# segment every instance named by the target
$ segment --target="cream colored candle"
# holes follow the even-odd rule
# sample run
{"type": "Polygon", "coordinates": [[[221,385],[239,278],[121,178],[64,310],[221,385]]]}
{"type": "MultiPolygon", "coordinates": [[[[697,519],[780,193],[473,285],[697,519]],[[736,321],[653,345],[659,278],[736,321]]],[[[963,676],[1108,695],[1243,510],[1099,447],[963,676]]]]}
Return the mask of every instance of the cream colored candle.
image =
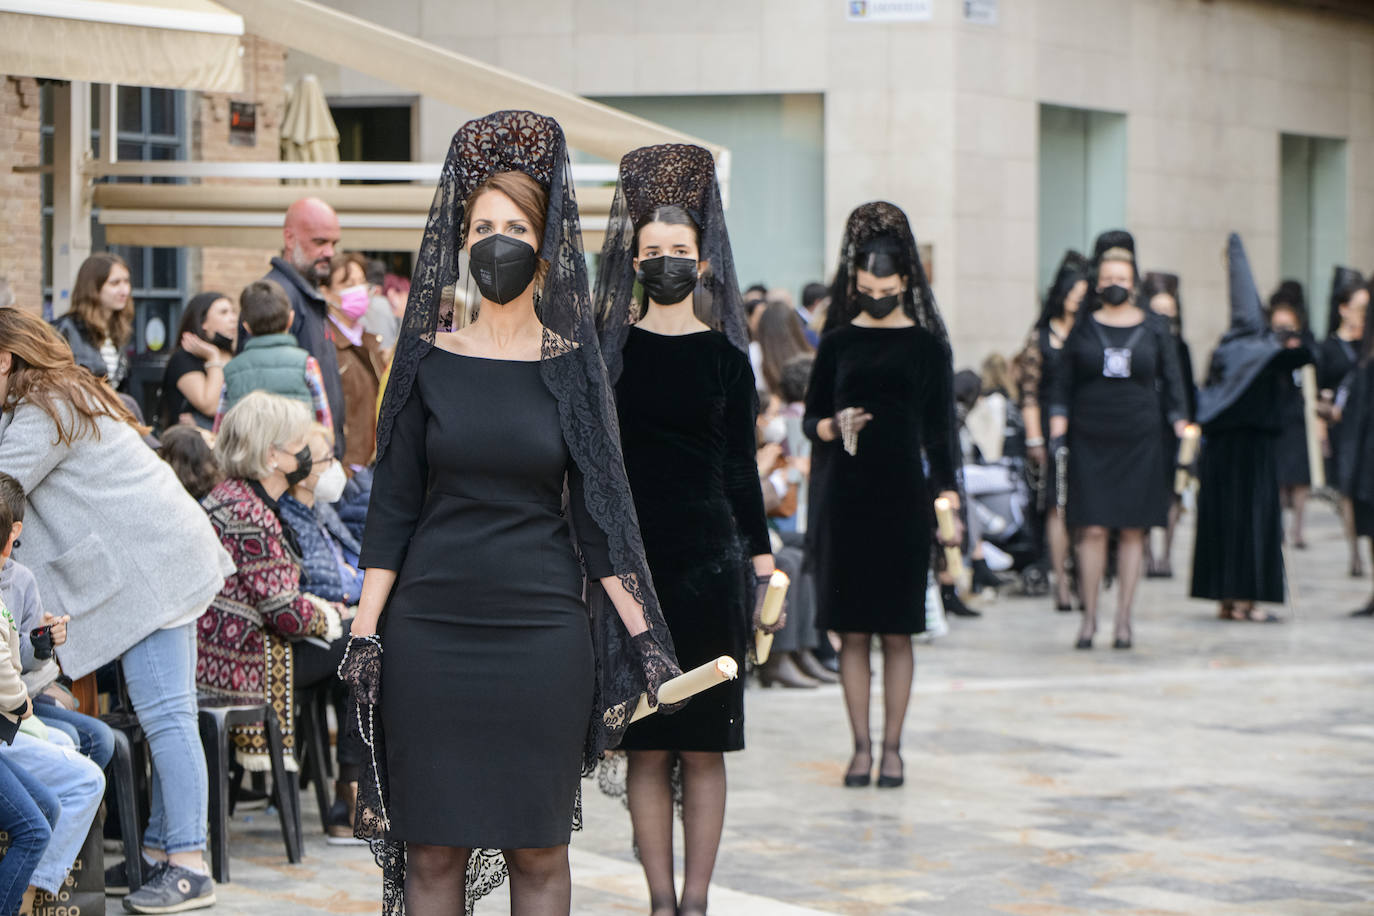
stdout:
{"type": "Polygon", "coordinates": [[[1183,436],[1180,440],[1174,490],[1176,494],[1182,494],[1187,487],[1191,474],[1190,470],[1197,457],[1200,445],[1201,431],[1199,426],[1195,424],[1190,424],[1185,428],[1183,436]]]}
{"type": "MultiPolygon", "coordinates": [[[[760,613],[760,619],[763,624],[769,626],[775,624],[781,615],[784,600],[790,584],[790,579],[782,570],[776,570],[771,576],[760,613]]],[[[755,635],[755,662],[761,666],[768,660],[775,634],[756,630],[755,635]]]]}
{"type": "MultiPolygon", "coordinates": [[[[936,499],[934,503],[939,534],[942,541],[953,541],[957,536],[957,529],[954,518],[954,511],[949,500],[943,497],[936,499]]],[[[960,546],[944,546],[947,572],[957,580],[962,580],[964,573],[964,566],[960,546]]]]}
{"type": "Polygon", "coordinates": [[[1310,482],[1312,489],[1320,489],[1326,486],[1325,467],[1320,436],[1319,420],[1316,410],[1319,396],[1315,366],[1310,364],[1301,368],[1302,389],[1310,482]]]}
{"type": "MultiPolygon", "coordinates": [[[[678,703],[738,676],[738,664],[728,656],[722,656],[666,682],[659,687],[658,696],[660,704],[678,703]]],[[[634,722],[654,713],[658,708],[649,704],[647,696],[642,695],[630,721],[634,722]]]]}

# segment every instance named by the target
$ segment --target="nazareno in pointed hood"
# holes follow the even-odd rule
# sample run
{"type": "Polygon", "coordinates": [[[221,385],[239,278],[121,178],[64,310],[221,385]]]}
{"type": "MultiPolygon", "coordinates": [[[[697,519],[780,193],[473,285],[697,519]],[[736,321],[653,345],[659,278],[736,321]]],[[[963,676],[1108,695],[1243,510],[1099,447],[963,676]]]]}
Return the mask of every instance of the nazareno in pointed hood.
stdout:
{"type": "Polygon", "coordinates": [[[1213,354],[1207,385],[1199,394],[1197,422],[1205,424],[1215,419],[1242,396],[1249,386],[1282,350],[1282,345],[1269,331],[1265,317],[1265,311],[1240,237],[1234,232],[1228,237],[1227,260],[1229,277],[1230,325],[1213,354]]]}

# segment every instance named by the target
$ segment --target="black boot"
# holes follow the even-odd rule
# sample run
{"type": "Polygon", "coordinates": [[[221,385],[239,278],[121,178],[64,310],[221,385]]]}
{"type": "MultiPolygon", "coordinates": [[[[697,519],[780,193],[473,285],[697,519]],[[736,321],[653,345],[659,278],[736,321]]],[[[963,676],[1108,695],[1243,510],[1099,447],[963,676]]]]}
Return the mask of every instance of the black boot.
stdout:
{"type": "Polygon", "coordinates": [[[953,584],[944,584],[939,587],[945,614],[963,617],[980,617],[981,613],[966,606],[959,597],[953,584]]]}
{"type": "Polygon", "coordinates": [[[980,592],[988,587],[997,590],[1001,586],[1002,582],[998,575],[991,571],[984,559],[976,558],[971,561],[972,574],[971,585],[974,592],[980,592]]]}

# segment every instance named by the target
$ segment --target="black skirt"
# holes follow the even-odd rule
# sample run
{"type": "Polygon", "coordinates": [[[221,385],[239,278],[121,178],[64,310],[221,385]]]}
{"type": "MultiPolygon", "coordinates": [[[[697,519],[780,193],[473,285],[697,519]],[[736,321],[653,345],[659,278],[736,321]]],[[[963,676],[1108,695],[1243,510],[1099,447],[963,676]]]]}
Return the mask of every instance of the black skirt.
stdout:
{"type": "Polygon", "coordinates": [[[1191,594],[1194,598],[1282,603],[1285,599],[1281,517],[1275,463],[1275,437],[1243,429],[1208,434],[1200,457],[1196,539],[1191,594]]]}

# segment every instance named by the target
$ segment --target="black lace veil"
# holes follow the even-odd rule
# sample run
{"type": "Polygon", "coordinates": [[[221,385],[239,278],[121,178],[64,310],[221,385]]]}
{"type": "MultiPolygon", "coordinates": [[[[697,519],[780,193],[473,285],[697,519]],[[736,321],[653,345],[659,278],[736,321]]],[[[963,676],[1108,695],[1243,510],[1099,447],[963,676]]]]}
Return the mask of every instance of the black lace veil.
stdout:
{"type": "Polygon", "coordinates": [[[1078,250],[1068,249],[1062,259],[1053,280],[1045,295],[1035,327],[1041,329],[1049,327],[1051,319],[1058,319],[1064,317],[1066,297],[1077,282],[1088,278],[1089,262],[1078,250]]]}
{"type": "MultiPolygon", "coordinates": [[[[421,360],[434,345],[436,331],[452,329],[461,319],[455,312],[465,201],[474,189],[497,172],[520,171],[535,179],[548,193],[547,219],[539,253],[549,269],[535,299],[536,311],[544,327],[540,366],[542,380],[557,400],[564,439],[583,476],[587,512],[607,537],[614,572],[642,608],[651,634],[671,655],[673,646],[652,585],[622,456],[613,396],[598,344],[566,140],[554,119],[527,111],[501,111],[466,123],[453,137],[429,214],[378,424],[378,459],[388,448],[396,415],[408,399],[421,360]]],[[[628,634],[599,581],[585,583],[596,666],[596,694],[584,749],[583,775],[590,775],[602,752],[617,745],[646,683],[628,634]]],[[[380,751],[360,791],[359,835],[369,840],[386,872],[385,914],[403,914],[404,844],[387,837],[385,753],[380,751]]],[[[468,907],[502,881],[505,867],[498,850],[474,850],[468,871],[468,907]]],[[[379,716],[374,716],[377,738],[384,743],[379,716]]],[[[371,709],[362,709],[360,719],[372,717],[371,709]]],[[[581,812],[568,812],[577,826],[581,812]]]]}
{"type": "Polygon", "coordinates": [[[1339,310],[1343,296],[1348,301],[1349,295],[1364,285],[1365,279],[1360,271],[1344,266],[1337,265],[1334,269],[1330,292],[1327,322],[1324,332],[1327,337],[1334,336],[1340,327],[1341,320],[1339,310]]]}
{"type": "Polygon", "coordinates": [[[700,237],[699,258],[710,265],[703,271],[694,293],[694,311],[699,319],[728,338],[732,344],[747,354],[748,336],[713,156],[706,148],[685,144],[664,144],[635,149],[621,159],[618,180],[597,271],[595,306],[603,355],[612,385],[618,380],[622,367],[622,351],[630,327],[643,316],[643,300],[635,295],[636,234],[658,207],[672,205],[683,208],[694,221],[700,237]]]}

